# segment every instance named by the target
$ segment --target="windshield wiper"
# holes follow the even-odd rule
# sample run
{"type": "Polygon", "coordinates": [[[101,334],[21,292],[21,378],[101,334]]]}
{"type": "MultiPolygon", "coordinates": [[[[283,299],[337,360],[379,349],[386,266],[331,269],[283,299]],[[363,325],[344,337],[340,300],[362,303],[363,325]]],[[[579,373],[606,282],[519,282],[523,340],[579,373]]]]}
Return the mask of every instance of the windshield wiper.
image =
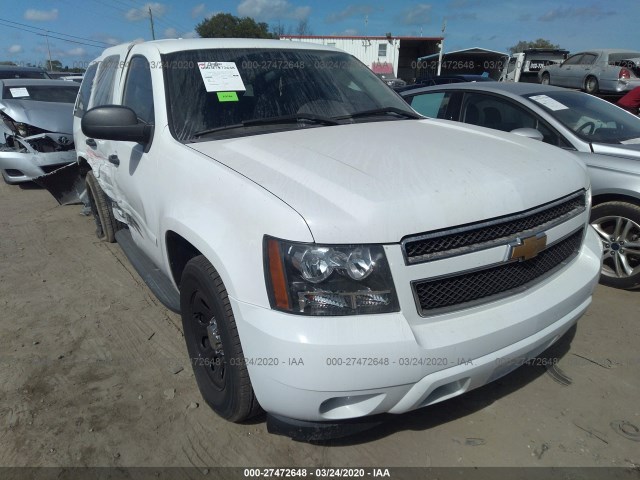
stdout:
{"type": "Polygon", "coordinates": [[[333,119],[312,114],[296,114],[284,116],[264,118],[244,121],[238,124],[234,124],[215,128],[207,129],[194,133],[191,137],[191,139],[196,139],[202,136],[222,131],[242,128],[255,126],[298,123],[310,123],[326,125],[339,125],[340,123],[333,119]]]}
{"type": "Polygon", "coordinates": [[[392,114],[412,119],[420,119],[425,118],[417,113],[411,112],[411,111],[395,107],[384,107],[382,108],[374,109],[357,112],[347,115],[332,117],[336,120],[340,120],[364,117],[371,116],[376,116],[383,115],[392,114]]]}

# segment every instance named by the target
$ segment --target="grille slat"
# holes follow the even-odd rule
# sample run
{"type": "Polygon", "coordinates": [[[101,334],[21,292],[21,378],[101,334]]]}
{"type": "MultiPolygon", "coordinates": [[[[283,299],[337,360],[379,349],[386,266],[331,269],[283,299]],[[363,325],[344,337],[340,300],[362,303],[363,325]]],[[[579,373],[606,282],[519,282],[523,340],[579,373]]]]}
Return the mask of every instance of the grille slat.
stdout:
{"type": "Polygon", "coordinates": [[[482,222],[440,232],[436,232],[412,237],[402,242],[407,263],[414,264],[463,253],[470,249],[488,248],[502,242],[505,243],[517,236],[524,236],[528,232],[535,230],[540,231],[550,228],[553,224],[560,223],[581,213],[586,209],[586,199],[583,191],[564,200],[499,219],[487,222],[482,222]]]}
{"type": "Polygon", "coordinates": [[[413,282],[414,293],[419,309],[423,315],[430,315],[448,310],[467,308],[475,304],[485,302],[512,292],[517,289],[525,289],[560,268],[576,255],[580,248],[583,236],[583,228],[568,237],[552,245],[532,259],[521,262],[513,262],[477,271],[462,273],[453,276],[431,280],[424,280],[413,282]]]}

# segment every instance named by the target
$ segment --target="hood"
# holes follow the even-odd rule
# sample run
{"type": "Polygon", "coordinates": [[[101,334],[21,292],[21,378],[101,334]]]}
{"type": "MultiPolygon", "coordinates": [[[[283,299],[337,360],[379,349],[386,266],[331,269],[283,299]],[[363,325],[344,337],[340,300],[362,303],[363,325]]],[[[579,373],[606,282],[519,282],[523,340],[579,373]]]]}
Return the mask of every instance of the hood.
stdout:
{"type": "Polygon", "coordinates": [[[407,235],[455,226],[525,210],[553,200],[585,187],[588,183],[584,167],[571,154],[539,142],[514,135],[448,121],[432,120],[398,120],[323,127],[312,127],[299,130],[192,144],[188,146],[228,166],[273,193],[301,214],[306,221],[317,243],[395,243],[407,235]]]}
{"type": "Polygon", "coordinates": [[[73,104],[65,103],[46,102],[27,100],[0,100],[0,110],[17,122],[25,123],[49,132],[60,133],[73,133],[73,104]]]}

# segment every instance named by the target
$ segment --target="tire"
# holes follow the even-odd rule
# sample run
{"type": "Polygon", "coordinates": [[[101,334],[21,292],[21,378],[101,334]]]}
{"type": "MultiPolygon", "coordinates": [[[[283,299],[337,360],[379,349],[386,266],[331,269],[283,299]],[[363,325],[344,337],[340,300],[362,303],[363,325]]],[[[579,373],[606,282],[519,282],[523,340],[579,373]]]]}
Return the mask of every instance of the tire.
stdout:
{"type": "Polygon", "coordinates": [[[218,415],[232,422],[242,422],[262,412],[252,388],[235,320],[225,287],[218,273],[204,256],[197,256],[188,262],[181,277],[180,292],[181,311],[184,335],[194,374],[203,399],[218,415]]]}
{"type": "Polygon", "coordinates": [[[86,176],[86,184],[87,194],[90,204],[92,214],[96,224],[96,236],[101,240],[111,243],[115,243],[115,234],[119,229],[119,224],[114,217],[110,202],[106,195],[99,185],[92,171],[89,171],[86,176]]]}
{"type": "Polygon", "coordinates": [[[550,85],[550,76],[548,73],[544,73],[542,76],[541,80],[541,84],[546,85],[550,85]]]}
{"type": "Polygon", "coordinates": [[[623,289],[636,289],[640,287],[640,206],[625,202],[613,201],[596,205],[592,209],[590,222],[598,234],[603,244],[603,263],[601,272],[600,283],[611,287],[623,289]]]}
{"type": "Polygon", "coordinates": [[[585,85],[584,89],[586,93],[593,94],[594,94],[598,93],[599,89],[599,84],[597,78],[592,76],[588,76],[585,81],[585,85]]]}

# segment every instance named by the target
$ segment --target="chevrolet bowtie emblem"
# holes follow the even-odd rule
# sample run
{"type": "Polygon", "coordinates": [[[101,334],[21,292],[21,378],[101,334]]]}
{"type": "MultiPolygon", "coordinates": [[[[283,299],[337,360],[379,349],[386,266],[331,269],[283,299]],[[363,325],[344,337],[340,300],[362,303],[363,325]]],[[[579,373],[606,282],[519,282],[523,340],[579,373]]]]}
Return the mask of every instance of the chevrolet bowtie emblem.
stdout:
{"type": "Polygon", "coordinates": [[[509,259],[512,260],[524,261],[533,258],[545,249],[547,239],[546,234],[542,233],[535,236],[519,239],[520,243],[515,245],[511,244],[510,246],[509,259]]]}

